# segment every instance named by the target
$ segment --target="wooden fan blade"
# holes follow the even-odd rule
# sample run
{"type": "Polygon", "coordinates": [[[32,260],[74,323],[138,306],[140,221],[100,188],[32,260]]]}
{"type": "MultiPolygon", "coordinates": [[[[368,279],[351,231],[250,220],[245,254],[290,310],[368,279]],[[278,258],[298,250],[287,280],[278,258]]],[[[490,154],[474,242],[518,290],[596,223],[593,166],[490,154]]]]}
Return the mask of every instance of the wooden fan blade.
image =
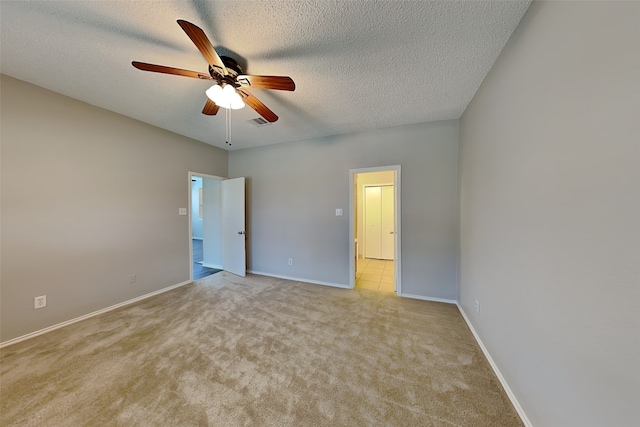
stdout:
{"type": "Polygon", "coordinates": [[[202,112],[202,114],[209,115],[216,115],[220,107],[207,97],[207,101],[202,112]]]}
{"type": "Polygon", "coordinates": [[[261,101],[246,90],[242,89],[244,90],[239,90],[239,92],[243,98],[243,101],[257,112],[266,120],[269,122],[274,122],[278,120],[278,116],[265,106],[261,101]]]}
{"type": "Polygon", "coordinates": [[[295,90],[295,83],[290,77],[280,76],[264,76],[242,75],[238,75],[237,80],[243,87],[247,87],[263,89],[269,89],[293,91],[295,90]]]}
{"type": "Polygon", "coordinates": [[[222,69],[224,75],[228,74],[227,70],[223,62],[215,50],[213,46],[202,29],[195,25],[187,21],[179,20],[177,22],[189,37],[208,62],[209,65],[222,69]]]}
{"type": "Polygon", "coordinates": [[[206,80],[212,80],[211,76],[199,72],[158,65],[133,61],[132,64],[135,68],[145,71],[155,72],[182,76],[206,80]]]}

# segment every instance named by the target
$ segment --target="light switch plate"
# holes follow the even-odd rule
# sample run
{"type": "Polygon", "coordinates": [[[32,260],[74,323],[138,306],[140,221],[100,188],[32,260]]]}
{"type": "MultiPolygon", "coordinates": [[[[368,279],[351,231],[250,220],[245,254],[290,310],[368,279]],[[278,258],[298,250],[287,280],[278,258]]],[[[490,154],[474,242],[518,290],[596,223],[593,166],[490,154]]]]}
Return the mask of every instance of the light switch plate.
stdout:
{"type": "Polygon", "coordinates": [[[179,215],[187,215],[187,209],[185,208],[179,208],[179,215]]]}
{"type": "Polygon", "coordinates": [[[342,216],[343,214],[343,210],[338,208],[338,209],[335,210],[335,215],[338,216],[342,216]]]}

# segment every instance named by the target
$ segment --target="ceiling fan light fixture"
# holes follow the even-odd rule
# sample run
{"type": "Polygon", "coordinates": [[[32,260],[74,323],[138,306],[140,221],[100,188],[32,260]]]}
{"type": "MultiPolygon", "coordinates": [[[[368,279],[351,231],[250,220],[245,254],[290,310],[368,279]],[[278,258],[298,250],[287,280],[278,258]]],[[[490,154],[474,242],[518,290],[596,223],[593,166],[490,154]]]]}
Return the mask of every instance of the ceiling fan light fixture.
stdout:
{"type": "Polygon", "coordinates": [[[241,98],[239,94],[236,93],[234,97],[231,101],[230,104],[230,108],[235,110],[244,108],[245,104],[241,98]]]}
{"type": "Polygon", "coordinates": [[[235,88],[231,85],[229,83],[222,87],[222,89],[223,93],[226,98],[226,99],[230,99],[236,92],[235,93],[235,88]]]}
{"type": "Polygon", "coordinates": [[[215,84],[206,91],[206,95],[217,105],[223,108],[230,109],[239,109],[244,108],[245,104],[233,85],[227,84],[223,87],[217,84],[215,84]]]}
{"type": "Polygon", "coordinates": [[[219,105],[217,101],[222,100],[222,88],[219,84],[215,84],[209,88],[205,93],[206,93],[207,97],[217,104],[219,105]]]}

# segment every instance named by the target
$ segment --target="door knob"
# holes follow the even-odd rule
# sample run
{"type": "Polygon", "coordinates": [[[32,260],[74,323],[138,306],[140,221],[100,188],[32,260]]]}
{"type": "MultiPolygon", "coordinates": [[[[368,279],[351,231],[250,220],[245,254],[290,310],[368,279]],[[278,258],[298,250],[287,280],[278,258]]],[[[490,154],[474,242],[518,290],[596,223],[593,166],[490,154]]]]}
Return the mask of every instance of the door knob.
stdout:
{"type": "Polygon", "coordinates": [[[392,231],[388,234],[394,234],[394,231],[392,231]]]}
{"type": "Polygon", "coordinates": [[[245,234],[245,231],[239,231],[238,234],[241,235],[245,234]]]}

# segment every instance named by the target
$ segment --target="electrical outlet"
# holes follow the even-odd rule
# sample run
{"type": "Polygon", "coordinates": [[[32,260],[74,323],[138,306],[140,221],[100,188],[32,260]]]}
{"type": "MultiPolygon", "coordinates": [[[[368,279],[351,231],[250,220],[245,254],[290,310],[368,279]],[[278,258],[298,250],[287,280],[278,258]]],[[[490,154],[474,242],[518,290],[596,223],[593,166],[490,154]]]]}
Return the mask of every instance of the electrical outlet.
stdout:
{"type": "Polygon", "coordinates": [[[135,274],[131,274],[130,276],[129,274],[129,284],[137,283],[136,282],[137,279],[135,274]]]}
{"type": "Polygon", "coordinates": [[[34,298],[34,308],[37,309],[41,308],[46,307],[46,295],[41,295],[43,296],[38,296],[34,298]]]}
{"type": "Polygon", "coordinates": [[[288,260],[288,265],[292,266],[291,265],[293,264],[293,260],[294,259],[290,258],[288,260]]]}
{"type": "Polygon", "coordinates": [[[475,308],[477,313],[481,312],[480,311],[480,304],[478,300],[475,300],[475,308]]]}

